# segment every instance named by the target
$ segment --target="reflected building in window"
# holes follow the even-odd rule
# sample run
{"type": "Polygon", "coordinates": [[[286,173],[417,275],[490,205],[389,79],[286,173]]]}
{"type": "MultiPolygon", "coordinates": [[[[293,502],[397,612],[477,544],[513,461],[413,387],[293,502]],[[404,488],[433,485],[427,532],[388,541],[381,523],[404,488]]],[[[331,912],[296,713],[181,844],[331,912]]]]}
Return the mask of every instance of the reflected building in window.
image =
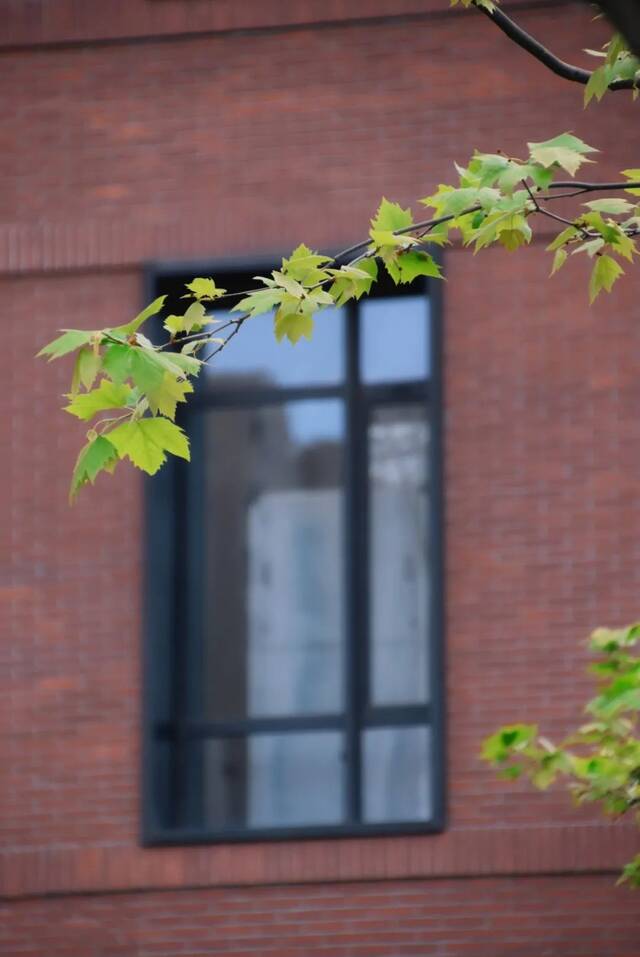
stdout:
{"type": "Polygon", "coordinates": [[[313,342],[276,344],[270,315],[253,318],[247,332],[205,372],[184,424],[191,438],[192,458],[183,504],[186,517],[185,625],[172,639],[179,694],[163,704],[182,732],[169,752],[168,818],[204,837],[282,836],[291,833],[367,833],[397,827],[437,830],[442,814],[442,779],[437,777],[438,670],[434,667],[438,590],[433,588],[437,506],[432,487],[434,452],[433,334],[428,296],[392,294],[318,315],[313,342]]]}

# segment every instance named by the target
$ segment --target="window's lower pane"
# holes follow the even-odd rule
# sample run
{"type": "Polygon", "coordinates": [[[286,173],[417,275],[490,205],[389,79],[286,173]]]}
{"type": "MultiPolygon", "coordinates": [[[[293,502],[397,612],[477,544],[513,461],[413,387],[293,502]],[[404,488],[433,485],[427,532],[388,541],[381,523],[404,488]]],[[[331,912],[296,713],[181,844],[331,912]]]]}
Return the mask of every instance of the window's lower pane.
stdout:
{"type": "Polygon", "coordinates": [[[200,428],[204,463],[200,713],[208,720],[335,712],[343,711],[343,405],[338,399],[296,401],[279,405],[204,412],[200,428]]]}
{"type": "Polygon", "coordinates": [[[428,821],[432,816],[431,748],[431,730],[427,727],[401,726],[366,730],[363,734],[363,815],[365,823],[428,821]]]}
{"type": "Polygon", "coordinates": [[[378,406],[372,414],[369,429],[370,532],[370,699],[375,706],[420,703],[428,701],[429,666],[428,651],[429,572],[428,565],[428,499],[427,474],[429,431],[426,408],[421,405],[378,406]]]}
{"type": "Polygon", "coordinates": [[[211,739],[204,742],[202,748],[203,773],[204,823],[209,829],[241,828],[265,828],[338,824],[344,819],[344,751],[343,734],[332,731],[257,734],[244,738],[211,739]]]}

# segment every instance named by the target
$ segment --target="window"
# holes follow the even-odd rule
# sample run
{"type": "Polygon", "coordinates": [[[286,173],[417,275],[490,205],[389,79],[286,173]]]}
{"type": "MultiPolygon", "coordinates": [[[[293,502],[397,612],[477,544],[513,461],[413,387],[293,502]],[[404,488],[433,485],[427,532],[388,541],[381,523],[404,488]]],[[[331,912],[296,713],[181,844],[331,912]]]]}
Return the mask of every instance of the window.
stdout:
{"type": "MultiPolygon", "coordinates": [[[[441,501],[440,484],[440,360],[438,310],[433,289],[382,287],[376,297],[317,315],[313,343],[276,344],[270,316],[256,317],[202,375],[182,419],[192,444],[192,463],[172,462],[148,483],[147,493],[147,610],[144,833],[146,843],[228,840],[440,830],[443,824],[441,501]]],[[[166,293],[175,301],[197,269],[154,273],[150,295],[166,293]]],[[[212,274],[228,289],[242,289],[256,270],[222,272],[207,266],[202,274],[212,274]]]]}

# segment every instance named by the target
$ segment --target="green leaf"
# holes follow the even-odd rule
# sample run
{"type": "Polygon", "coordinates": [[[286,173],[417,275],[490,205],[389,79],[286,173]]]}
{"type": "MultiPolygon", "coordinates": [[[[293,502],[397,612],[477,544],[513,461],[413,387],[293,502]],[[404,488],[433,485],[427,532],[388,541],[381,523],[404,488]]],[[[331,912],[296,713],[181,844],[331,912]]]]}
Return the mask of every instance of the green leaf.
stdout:
{"type": "Polygon", "coordinates": [[[633,256],[637,253],[634,240],[630,238],[619,224],[614,224],[614,234],[609,239],[610,244],[614,247],[616,254],[621,255],[629,261],[633,261],[633,256]]]}
{"type": "Polygon", "coordinates": [[[610,198],[596,199],[583,204],[590,209],[601,213],[618,214],[623,214],[631,211],[635,208],[630,202],[622,198],[616,198],[612,197],[610,198]]]}
{"type": "Polygon", "coordinates": [[[82,420],[87,421],[94,417],[98,412],[109,409],[124,408],[130,404],[131,398],[131,388],[123,384],[118,384],[108,379],[102,379],[97,389],[83,394],[77,394],[71,398],[71,401],[64,410],[82,420]]]}
{"type": "Polygon", "coordinates": [[[598,151],[571,134],[565,133],[543,142],[527,144],[530,151],[531,158],[545,168],[556,165],[560,166],[573,176],[582,163],[592,161],[585,159],[585,154],[598,151]]]}
{"type": "Polygon", "coordinates": [[[301,312],[281,306],[276,313],[274,321],[274,330],[276,338],[279,342],[286,336],[292,344],[296,344],[302,336],[310,340],[312,338],[314,323],[312,315],[307,312],[301,312]]]}
{"type": "Polygon", "coordinates": [[[505,761],[515,753],[521,752],[535,740],[538,730],[536,725],[517,724],[506,726],[484,740],[482,747],[482,757],[491,763],[499,763],[505,761]]]}
{"type": "Polygon", "coordinates": [[[632,886],[640,887],[640,855],[638,855],[624,867],[622,875],[617,884],[627,881],[632,886]]]}
{"type": "Polygon", "coordinates": [[[175,366],[167,365],[168,360],[163,356],[151,350],[138,347],[133,347],[130,354],[130,375],[134,383],[145,393],[154,391],[160,387],[167,371],[175,373],[180,371],[175,366]]]}
{"type": "Polygon", "coordinates": [[[97,334],[93,331],[71,330],[66,331],[56,339],[46,345],[38,352],[36,357],[48,356],[50,361],[68,354],[83,346],[88,344],[97,334]]]}
{"type": "Polygon", "coordinates": [[[500,223],[497,228],[497,239],[507,250],[512,251],[531,241],[532,234],[531,229],[523,216],[519,214],[515,214],[503,223],[500,223]]]}
{"type": "Polygon", "coordinates": [[[212,278],[194,278],[190,283],[186,284],[186,288],[192,293],[197,300],[205,299],[206,300],[213,300],[225,294],[227,290],[216,287],[215,282],[212,278]]]}
{"type": "Polygon", "coordinates": [[[93,483],[98,473],[103,470],[112,471],[118,459],[118,452],[112,443],[102,436],[95,436],[80,452],[73,471],[69,497],[71,502],[81,487],[89,482],[93,483]]]}
{"type": "Polygon", "coordinates": [[[86,390],[90,389],[102,365],[102,357],[99,350],[91,346],[84,346],[78,351],[75,362],[72,376],[71,389],[71,395],[76,394],[81,383],[86,390]]]}
{"type": "Polygon", "coordinates": [[[530,177],[533,169],[533,164],[521,164],[514,161],[510,161],[505,169],[503,170],[498,179],[498,188],[508,194],[513,191],[518,184],[530,177]]]}
{"type": "Polygon", "coordinates": [[[213,320],[207,316],[205,307],[202,302],[198,300],[190,305],[183,315],[172,315],[168,316],[163,325],[166,330],[173,336],[183,333],[200,332],[206,325],[210,324],[213,320]]]}
{"type": "Polygon", "coordinates": [[[481,187],[490,187],[494,185],[502,174],[509,168],[509,160],[506,156],[499,154],[482,154],[476,153],[469,164],[469,169],[477,178],[477,184],[481,187]]]}
{"type": "Polygon", "coordinates": [[[176,352],[163,353],[151,348],[121,344],[107,346],[102,366],[115,382],[121,383],[130,377],[143,393],[153,392],[161,388],[166,372],[177,378],[184,374],[195,375],[199,372],[202,363],[194,357],[176,352]]]}
{"type": "Polygon", "coordinates": [[[102,356],[92,348],[88,347],[84,347],[79,351],[77,359],[77,372],[80,383],[88,390],[91,388],[102,365],[102,356]]]}
{"type": "Polygon", "coordinates": [[[585,87],[584,96],[584,106],[586,107],[594,96],[599,102],[606,92],[608,88],[610,80],[610,72],[609,68],[606,64],[593,71],[585,87]]]}
{"type": "Polygon", "coordinates": [[[605,46],[607,52],[606,56],[608,64],[614,64],[621,55],[628,53],[627,46],[625,41],[621,34],[615,32],[611,38],[605,46]]]}
{"type": "Polygon", "coordinates": [[[172,314],[165,319],[162,327],[173,337],[174,337],[185,331],[184,326],[184,315],[172,314]]]}
{"type": "Polygon", "coordinates": [[[186,401],[186,396],[194,391],[192,383],[185,379],[178,379],[167,372],[160,386],[147,393],[149,407],[154,414],[160,413],[173,420],[175,416],[177,403],[186,401]]]}
{"type": "Polygon", "coordinates": [[[314,252],[302,243],[293,252],[289,258],[282,259],[282,272],[304,286],[310,286],[325,280],[328,275],[325,269],[320,268],[331,262],[331,258],[314,252]]]}
{"type": "Polygon", "coordinates": [[[285,292],[281,289],[261,289],[251,293],[236,304],[231,311],[245,313],[252,317],[272,311],[277,306],[281,303],[285,292]]]}
{"type": "Polygon", "coordinates": [[[480,225],[478,229],[469,234],[467,242],[475,242],[475,251],[487,246],[497,240],[508,249],[512,250],[531,240],[531,230],[523,214],[518,212],[505,212],[497,211],[488,215],[480,225]]]}
{"type": "Polygon", "coordinates": [[[574,226],[569,226],[560,232],[546,248],[547,251],[554,251],[564,245],[572,239],[580,235],[580,231],[574,226]]]}
{"type": "Polygon", "coordinates": [[[558,248],[555,253],[553,261],[552,268],[550,275],[553,276],[564,264],[568,256],[567,251],[563,248],[558,248]]]}
{"type": "Polygon", "coordinates": [[[304,287],[296,280],[279,271],[275,270],[272,272],[273,282],[274,282],[292,296],[298,299],[304,298],[305,291],[304,287]]]}
{"type": "Polygon", "coordinates": [[[596,258],[594,267],[591,274],[589,286],[589,295],[590,301],[592,304],[599,293],[603,289],[610,292],[614,283],[624,271],[617,261],[611,257],[606,255],[601,255],[596,258]]]}
{"type": "Polygon", "coordinates": [[[413,223],[413,217],[410,209],[404,209],[397,203],[390,202],[385,198],[383,198],[377,212],[375,217],[371,221],[371,226],[373,230],[380,231],[388,231],[393,232],[410,227],[413,223]]]}
{"type": "Polygon", "coordinates": [[[436,193],[420,200],[421,204],[435,208],[439,216],[458,215],[477,204],[479,189],[475,187],[468,187],[457,189],[447,186],[440,185],[436,193]]]}
{"type": "Polygon", "coordinates": [[[401,283],[410,283],[418,277],[422,276],[438,278],[442,278],[440,266],[436,263],[432,256],[424,252],[418,251],[409,251],[399,255],[396,261],[399,269],[401,283]]]}
{"type": "Polygon", "coordinates": [[[416,244],[417,240],[411,236],[405,235],[399,235],[387,230],[378,230],[370,229],[370,236],[376,249],[382,251],[386,250],[393,251],[397,249],[407,249],[416,244]]]}
{"type": "Polygon", "coordinates": [[[165,369],[173,374],[175,373],[177,367],[183,374],[191,376],[198,376],[203,364],[201,360],[189,355],[176,352],[172,352],[167,355],[162,357],[165,363],[165,369]]]}
{"type": "MultiPolygon", "coordinates": [[[[630,168],[622,171],[622,175],[631,180],[635,182],[640,182],[640,168],[630,168]]],[[[640,187],[635,187],[633,188],[627,188],[625,191],[633,195],[640,195],[640,187]]]]}
{"type": "Polygon", "coordinates": [[[108,433],[109,440],[116,448],[120,457],[128,457],[135,466],[151,475],[155,474],[165,461],[167,452],[188,460],[190,456],[187,437],[181,429],[168,419],[161,417],[141,419],[124,423],[108,433]]]}
{"type": "Polygon", "coordinates": [[[329,292],[323,289],[312,289],[307,294],[302,304],[303,309],[306,311],[321,309],[328,306],[333,306],[334,302],[332,297],[329,292]]]}
{"type": "Polygon", "coordinates": [[[552,183],[554,174],[552,169],[547,169],[537,164],[527,164],[530,171],[530,177],[535,185],[540,189],[545,189],[552,183]]]}
{"type": "Polygon", "coordinates": [[[576,246],[572,251],[572,255],[579,253],[586,252],[589,257],[592,258],[604,247],[605,241],[601,236],[588,241],[576,246]]]}
{"type": "Polygon", "coordinates": [[[450,6],[455,6],[459,3],[461,3],[463,7],[468,8],[472,6],[476,6],[491,12],[496,8],[493,0],[450,0],[450,6]]]}
{"type": "Polygon", "coordinates": [[[162,308],[167,297],[164,295],[157,298],[137,315],[131,322],[114,328],[108,331],[126,336],[133,335],[145,321],[158,313],[162,308]]]}
{"type": "Polygon", "coordinates": [[[615,651],[621,648],[632,647],[640,640],[640,623],[636,623],[622,628],[613,629],[600,627],[595,629],[590,636],[590,645],[593,650],[610,652],[615,651]]]}
{"type": "Polygon", "coordinates": [[[108,344],[106,347],[103,362],[103,367],[106,373],[117,383],[123,382],[130,374],[130,361],[131,354],[135,347],[125,344],[108,344]]]}
{"type": "Polygon", "coordinates": [[[363,294],[368,294],[373,283],[378,278],[378,266],[375,258],[368,258],[359,261],[357,267],[351,266],[344,266],[339,270],[328,270],[335,278],[329,292],[336,305],[341,306],[354,297],[357,301],[363,294]]]}

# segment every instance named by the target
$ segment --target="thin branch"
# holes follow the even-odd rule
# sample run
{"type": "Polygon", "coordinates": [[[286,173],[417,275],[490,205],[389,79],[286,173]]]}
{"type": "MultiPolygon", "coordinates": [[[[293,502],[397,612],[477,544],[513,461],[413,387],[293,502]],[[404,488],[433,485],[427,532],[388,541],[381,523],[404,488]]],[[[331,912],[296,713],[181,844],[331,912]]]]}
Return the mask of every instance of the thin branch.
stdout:
{"type": "MultiPolygon", "coordinates": [[[[214,332],[219,333],[230,326],[235,324],[237,320],[233,318],[224,323],[214,330],[205,330],[201,332],[179,337],[176,335],[172,336],[162,345],[156,348],[160,351],[176,344],[182,345],[186,342],[203,339],[205,340],[211,338],[214,332]]],[[[220,320],[214,320],[215,323],[220,320]]]]}
{"type": "MultiPolygon", "coordinates": [[[[594,192],[615,191],[619,190],[623,191],[633,188],[640,188],[640,182],[628,181],[623,182],[597,183],[589,183],[574,181],[557,181],[550,184],[546,189],[572,189],[573,191],[562,196],[571,197],[590,192],[594,192]]],[[[563,198],[561,197],[550,197],[544,196],[543,199],[552,198],[563,198]]]]}
{"type": "MultiPolygon", "coordinates": [[[[457,214],[451,214],[433,219],[415,223],[407,227],[392,231],[397,235],[407,234],[415,230],[424,229],[425,233],[439,225],[468,214],[479,211],[482,207],[479,205],[475,205],[457,214]]],[[[333,261],[335,262],[367,247],[371,244],[371,238],[344,249],[335,256],[333,261]]]]}
{"type": "Polygon", "coordinates": [[[244,314],[237,319],[235,328],[229,334],[224,341],[217,346],[211,353],[202,360],[203,365],[207,363],[222,351],[239,331],[245,321],[249,318],[249,314],[244,314]]]}
{"type": "MultiPolygon", "coordinates": [[[[546,47],[517,24],[501,10],[495,7],[491,10],[474,4],[479,10],[495,23],[498,28],[511,40],[557,75],[564,79],[584,85],[588,83],[593,72],[568,63],[557,57],[546,47]]],[[[615,80],[609,86],[609,90],[633,89],[635,85],[633,79],[615,80]]]]}
{"type": "Polygon", "coordinates": [[[537,211],[541,214],[565,225],[573,227],[582,233],[585,239],[591,238],[589,233],[582,227],[576,224],[576,222],[560,216],[543,207],[538,206],[537,211]]]}

